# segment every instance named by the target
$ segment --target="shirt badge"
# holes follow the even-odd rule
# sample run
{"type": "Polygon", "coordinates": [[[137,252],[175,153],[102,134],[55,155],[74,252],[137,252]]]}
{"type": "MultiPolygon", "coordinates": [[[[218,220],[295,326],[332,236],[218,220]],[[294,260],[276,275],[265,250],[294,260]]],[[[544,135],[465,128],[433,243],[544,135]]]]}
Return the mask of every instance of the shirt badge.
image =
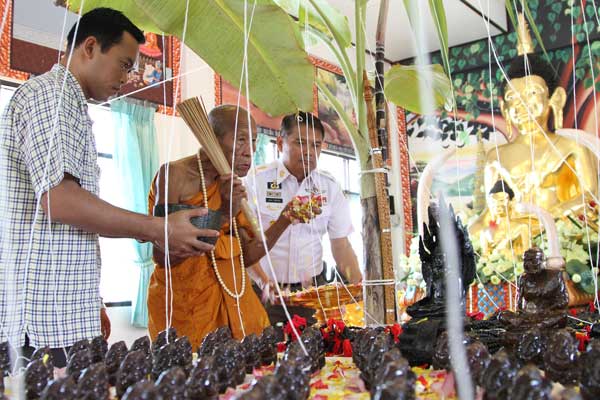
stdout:
{"type": "Polygon", "coordinates": [[[281,190],[282,188],[282,184],[274,181],[270,182],[267,182],[267,189],[272,190],[281,190]]]}

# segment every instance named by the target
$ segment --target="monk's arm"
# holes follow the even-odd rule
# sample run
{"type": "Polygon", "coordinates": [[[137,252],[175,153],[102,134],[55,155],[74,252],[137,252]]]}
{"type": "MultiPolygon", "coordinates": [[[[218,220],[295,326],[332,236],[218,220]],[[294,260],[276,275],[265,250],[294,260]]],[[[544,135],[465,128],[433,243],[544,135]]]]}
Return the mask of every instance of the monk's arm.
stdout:
{"type": "MultiPolygon", "coordinates": [[[[252,265],[258,262],[265,254],[265,247],[262,241],[262,238],[251,238],[246,234],[239,233],[242,237],[242,242],[244,254],[244,260],[247,265],[252,265]]],[[[281,214],[278,219],[265,231],[266,245],[269,251],[271,249],[290,224],[290,220],[281,214]]]]}

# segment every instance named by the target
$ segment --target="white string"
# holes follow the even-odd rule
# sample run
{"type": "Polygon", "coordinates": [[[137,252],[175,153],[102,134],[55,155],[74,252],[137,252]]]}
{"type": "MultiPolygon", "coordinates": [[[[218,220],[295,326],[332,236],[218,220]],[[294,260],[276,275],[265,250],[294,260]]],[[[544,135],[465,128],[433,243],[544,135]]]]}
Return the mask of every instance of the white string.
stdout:
{"type": "MultiPolygon", "coordinates": [[[[515,90],[505,70],[500,61],[494,45],[491,46],[493,57],[508,85],[511,89],[515,90]]],[[[547,140],[550,147],[555,154],[561,158],[565,158],[565,155],[561,153],[550,139],[545,131],[537,121],[533,120],[540,131],[547,140]]],[[[563,165],[565,165],[577,178],[580,183],[580,185],[583,180],[576,170],[567,163],[563,165]]],[[[596,203],[600,203],[597,196],[593,193],[589,192],[589,194],[596,203]]],[[[518,92],[516,94],[523,103],[525,103],[521,97],[518,92]]],[[[485,25],[488,30],[488,36],[491,36],[489,29],[489,25],[485,25]]],[[[481,11],[481,0],[478,0],[479,6],[481,11]]],[[[532,115],[530,111],[527,107],[528,114],[532,115]]]]}
{"type": "MultiPolygon", "coordinates": [[[[274,277],[274,285],[281,305],[291,328],[295,336],[299,337],[300,335],[293,323],[293,320],[286,305],[281,288],[276,278],[275,269],[272,262],[265,233],[265,226],[262,219],[262,214],[260,210],[260,202],[257,201],[256,194],[252,200],[256,208],[256,214],[261,237],[260,237],[265,253],[264,258],[267,263],[271,277],[274,277]]],[[[253,137],[252,132],[252,128],[250,112],[249,91],[248,83],[246,81],[246,93],[248,126],[248,130],[251,142],[253,137]]],[[[256,173],[256,168],[252,168],[248,176],[252,183],[252,187],[257,188],[256,173]]],[[[309,355],[302,341],[300,339],[298,342],[305,355],[309,355]]],[[[254,150],[252,145],[251,148],[251,158],[254,159],[254,150]]],[[[260,264],[256,267],[262,268],[260,264]]]]}
{"type": "MultiPolygon", "coordinates": [[[[178,80],[181,78],[201,71],[210,69],[209,65],[205,65],[192,69],[184,73],[180,73],[171,77],[151,84],[143,87],[139,89],[117,97],[114,97],[104,102],[98,104],[98,106],[104,106],[109,105],[114,102],[121,99],[128,98],[135,94],[138,94],[145,91],[157,86],[163,85],[163,91],[166,92],[166,84],[174,80],[178,80]]],[[[166,107],[166,100],[163,105],[166,107]]],[[[164,59],[164,53],[163,56],[164,59]]]]}
{"type": "MultiPolygon", "coordinates": [[[[275,273],[267,244],[267,240],[264,231],[264,226],[260,209],[260,203],[257,203],[255,198],[253,198],[257,212],[257,219],[260,230],[260,237],[265,253],[264,257],[270,270],[271,276],[276,277],[275,273]]],[[[245,92],[247,112],[247,119],[248,131],[250,143],[253,143],[253,135],[250,111],[250,96],[248,79],[245,80],[245,92]]],[[[281,304],[287,319],[290,323],[291,328],[294,334],[299,337],[299,333],[294,325],[284,300],[282,291],[276,279],[274,283],[281,304]]],[[[253,167],[248,177],[253,181],[253,187],[257,188],[256,181],[256,169],[253,167]]],[[[305,355],[309,355],[302,341],[298,341],[305,355]]],[[[248,62],[244,63],[246,77],[248,77],[248,62]]],[[[251,145],[251,159],[254,159],[254,152],[253,145],[251,145]]],[[[247,42],[245,48],[245,53],[244,57],[247,59],[247,42]]],[[[246,43],[249,39],[249,34],[244,36],[246,43]]],[[[241,90],[238,99],[238,105],[240,100],[241,90]]],[[[259,268],[262,266],[258,265],[256,266],[259,268]]]]}
{"type": "MultiPolygon", "coordinates": [[[[403,143],[405,151],[409,158],[409,165],[412,159],[416,171],[418,179],[420,180],[422,174],[418,167],[416,162],[413,160],[408,147],[408,141],[403,143]]],[[[389,174],[391,172],[385,168],[378,168],[359,172],[361,175],[368,173],[375,173],[380,172],[389,174]]],[[[361,28],[365,37],[367,34],[366,23],[365,19],[360,16],[361,24],[361,28]]],[[[396,294],[396,290],[394,287],[394,298],[397,311],[401,310],[398,303],[398,298],[396,294]]],[[[374,58],[370,53],[368,58],[373,66],[374,70],[376,70],[376,63],[374,58]]],[[[368,314],[365,307],[364,311],[366,316],[370,318],[378,324],[373,317],[368,314]]],[[[385,96],[385,91],[382,91],[384,98],[386,105],[388,101],[386,94],[385,96]]],[[[395,287],[400,281],[396,281],[396,273],[394,273],[394,277],[395,287]]],[[[397,125],[394,125],[396,130],[399,129],[397,125]]],[[[373,152],[374,148],[370,148],[370,152],[373,152]]],[[[399,312],[397,314],[397,318],[400,318],[399,312]]],[[[363,277],[363,283],[367,282],[363,277]]],[[[397,135],[400,135],[399,131],[397,135]]]]}
{"type": "MultiPolygon", "coordinates": [[[[448,343],[453,369],[457,371],[468,371],[468,366],[465,347],[463,343],[463,314],[460,303],[461,291],[460,270],[459,265],[460,255],[456,238],[454,234],[454,221],[446,205],[440,205],[439,220],[440,229],[439,236],[442,248],[446,256],[444,261],[446,296],[446,324],[448,332],[448,343]]],[[[460,399],[474,399],[474,392],[472,382],[468,373],[455,375],[456,383],[460,399]]],[[[432,93],[420,82],[420,101],[422,108],[429,111],[433,110],[433,104],[432,93]]],[[[422,65],[429,64],[428,56],[419,52],[416,58],[416,63],[422,65]]],[[[421,21],[422,15],[415,1],[409,3],[412,10],[421,21]]],[[[421,29],[414,34],[419,35],[416,43],[424,43],[424,33],[421,29]]],[[[422,27],[422,22],[416,25],[422,27]]]]}
{"type": "MultiPolygon", "coordinates": [[[[499,151],[498,140],[495,121],[494,98],[493,93],[492,66],[491,61],[492,59],[491,54],[492,38],[488,34],[488,67],[490,91],[490,107],[492,124],[492,128],[494,140],[494,148],[498,164],[502,167],[499,151]]],[[[509,240],[509,244],[511,255],[511,261],[513,269],[513,274],[516,287],[517,279],[518,279],[516,257],[512,240],[509,240]]],[[[508,233],[512,232],[511,225],[511,221],[508,202],[505,205],[506,220],[508,233]]],[[[489,27],[490,16],[490,0],[487,1],[488,10],[484,17],[485,24],[489,27]]],[[[509,293],[509,309],[513,311],[512,293],[509,293]]],[[[502,187],[503,191],[506,191],[503,182],[502,187]]],[[[488,194],[486,189],[485,197],[487,198],[488,194]]],[[[506,121],[507,125],[511,123],[510,121],[506,121]]],[[[529,236],[531,241],[531,233],[529,236]]]]}
{"type": "MultiPolygon", "coordinates": [[[[74,51],[83,7],[85,1],[82,0],[78,13],[78,18],[74,29],[74,33],[66,64],[53,122],[51,138],[48,147],[48,151],[45,164],[44,173],[47,201],[47,225],[51,251],[50,252],[53,279],[56,283],[56,265],[54,243],[52,232],[51,197],[51,193],[49,183],[49,178],[50,156],[56,134],[67,80],[70,74],[69,69],[74,51]]],[[[41,195],[36,202],[36,207],[30,233],[24,275],[25,286],[21,314],[22,312],[21,320],[25,325],[25,307],[29,266],[31,262],[31,256],[34,236],[42,199],[41,195]]],[[[63,324],[59,323],[57,325],[59,332],[61,347],[66,357],[67,356],[65,347],[64,338],[63,324]]],[[[57,319],[59,318],[59,307],[56,306],[58,302],[57,297],[57,290],[54,291],[55,314],[57,319]]],[[[69,12],[65,8],[65,13],[69,12]]]]}
{"type": "MultiPolygon", "coordinates": [[[[165,168],[165,211],[164,227],[165,243],[165,306],[166,328],[167,330],[172,326],[173,303],[172,273],[169,253],[168,214],[168,198],[169,176],[170,163],[168,161],[165,168]]],[[[186,0],[186,8],[184,17],[184,21],[180,46],[180,65],[183,65],[183,61],[185,53],[185,41],[189,12],[189,0],[186,0]]],[[[167,160],[170,158],[175,127],[175,116],[171,121],[171,131],[168,138],[167,155],[167,160]]],[[[176,79],[175,89],[173,93],[173,107],[175,107],[178,97],[181,79],[176,79]]],[[[168,344],[169,338],[168,333],[166,336],[168,344]]]]}
{"type": "MultiPolygon", "coordinates": [[[[491,42],[490,43],[492,52],[493,52],[496,63],[503,75],[506,80],[508,85],[514,90],[510,81],[507,75],[498,58],[495,48],[491,42]]],[[[538,128],[542,133],[550,145],[554,152],[563,158],[565,158],[555,146],[548,136],[543,128],[539,124],[536,120],[533,119],[533,122],[535,122],[538,128]]],[[[581,176],[569,165],[571,164],[565,164],[576,176],[581,185],[582,180],[581,176]]],[[[590,196],[595,200],[598,198],[591,192],[589,192],[590,196]]],[[[488,31],[488,37],[490,37],[489,28],[489,24],[485,24],[488,31]]],[[[521,98],[519,92],[515,93],[518,95],[521,101],[525,104],[521,98]]],[[[531,113],[528,107],[527,110],[531,118],[531,113]]],[[[480,8],[481,10],[481,4],[479,0],[480,8]]]]}
{"type": "MultiPolygon", "coordinates": [[[[302,131],[300,125],[300,121],[296,118],[297,124],[298,134],[300,141],[300,147],[301,157],[304,173],[304,180],[300,184],[300,188],[305,181],[307,186],[309,183],[317,188],[320,196],[322,197],[322,192],[320,179],[313,179],[313,176],[310,164],[310,146],[308,120],[304,121],[306,129],[306,137],[307,155],[308,159],[305,164],[302,137],[302,131]]],[[[317,268],[315,264],[315,260],[314,241],[311,240],[311,263],[313,271],[312,275],[318,302],[325,320],[328,320],[327,315],[320,296],[317,278],[317,268]]],[[[314,117],[311,116],[313,127],[313,143],[315,154],[316,165],[314,166],[315,170],[318,168],[318,159],[315,141],[314,126],[314,117]]],[[[315,221],[313,217],[308,222],[311,237],[315,237],[319,235],[314,230],[315,221]]],[[[309,211],[313,216],[312,201],[309,201],[309,211]]],[[[312,196],[312,187],[308,188],[310,199],[312,196]]],[[[304,277],[300,276],[301,280],[304,281],[304,277]]],[[[297,272],[295,275],[298,276],[297,272]]]]}
{"type": "MultiPolygon", "coordinates": [[[[63,47],[63,42],[65,34],[67,18],[68,14],[68,8],[65,7],[65,9],[62,27],[61,34],[61,38],[59,43],[58,44],[58,49],[62,49],[63,47]]],[[[57,53],[57,64],[58,62],[59,64],[62,53],[60,50],[57,53]]],[[[0,35],[2,31],[0,28],[0,35]]]]}
{"type": "MultiPolygon", "coordinates": [[[[2,19],[0,26],[0,37],[2,35],[6,21],[8,17],[8,12],[11,5],[7,2],[4,8],[2,19]]],[[[65,10],[60,41],[58,45],[58,49],[62,48],[64,38],[66,21],[67,19],[68,11],[66,8],[65,10]]],[[[18,356],[18,358],[14,365],[16,370],[19,364],[18,360],[22,359],[29,360],[24,357],[19,356],[20,352],[20,348],[15,346],[12,342],[12,340],[9,340],[9,345],[18,356]]],[[[4,322],[0,320],[0,330],[7,336],[7,340],[12,335],[5,329],[4,322]]],[[[58,319],[58,311],[56,295],[54,291],[54,302],[57,319],[58,319]]],[[[53,268],[53,272],[52,274],[55,287],[56,285],[56,281],[55,264],[52,262],[53,268]]],[[[7,287],[8,279],[4,278],[4,288],[5,292],[8,292],[7,287]]],[[[58,58],[57,62],[60,62],[61,51],[59,49],[58,54],[58,58]]],[[[23,299],[23,309],[24,311],[25,296],[23,299]]],[[[11,268],[14,276],[14,264],[11,268]]],[[[59,323],[59,330],[62,331],[62,327],[59,323]]],[[[3,275],[6,275],[6,269],[4,269],[3,275]]],[[[3,206],[8,208],[8,203],[3,206]]],[[[35,220],[37,220],[37,216],[36,214],[35,220]]],[[[6,311],[9,312],[7,307],[6,311]]],[[[54,83],[58,85],[58,82],[54,83]]],[[[81,8],[79,12],[81,13],[81,8]]],[[[15,286],[17,285],[13,282],[15,286]]],[[[14,301],[16,304],[16,299],[14,301]]],[[[48,152],[50,152],[49,148],[48,152]]]]}
{"type": "MultiPolygon", "coordinates": [[[[596,79],[594,71],[594,65],[591,50],[590,40],[587,26],[586,13],[583,1],[580,1],[582,11],[583,23],[583,29],[585,33],[587,45],[591,76],[592,78],[592,88],[594,107],[595,136],[597,137],[599,132],[597,98],[595,85],[596,83],[596,79]]],[[[592,277],[594,282],[594,303],[599,313],[600,303],[598,295],[598,278],[596,273],[592,273],[592,277]]],[[[584,204],[583,213],[587,229],[587,217],[585,200],[582,195],[582,200],[584,204]]],[[[600,171],[600,158],[596,157],[596,161],[597,171],[600,171]]],[[[600,234],[599,232],[598,243],[598,249],[600,249],[600,234]]],[[[594,1],[594,8],[597,16],[597,12],[594,1]]],[[[587,232],[587,236],[589,241],[589,232],[587,232]]],[[[593,264],[591,257],[589,261],[593,264]]],[[[600,192],[600,187],[596,189],[600,192]]]]}
{"type": "MultiPolygon", "coordinates": [[[[232,158],[231,163],[232,167],[230,185],[229,208],[229,220],[232,225],[235,217],[233,214],[233,181],[236,151],[235,150],[237,142],[238,124],[241,96],[241,90],[244,83],[244,76],[247,82],[249,77],[247,68],[248,60],[248,42],[253,20],[256,4],[255,0],[250,20],[248,24],[248,17],[247,0],[244,0],[244,54],[242,64],[236,111],[234,129],[234,147],[232,151],[232,158]]],[[[237,281],[235,269],[235,265],[233,251],[233,235],[230,235],[231,264],[237,312],[243,336],[246,336],[240,305],[240,297],[237,287],[237,281]]],[[[251,149],[253,145],[253,138],[251,130],[250,109],[248,104],[247,114],[249,137],[249,142],[251,149]]],[[[241,274],[245,273],[243,269],[241,274]]]]}
{"type": "MultiPolygon", "coordinates": [[[[497,65],[507,81],[508,85],[512,86],[498,58],[490,38],[490,46],[494,54],[497,65]]],[[[560,155],[560,152],[556,148],[545,132],[541,127],[537,121],[533,120],[543,134],[554,151],[560,155]]],[[[573,76],[573,92],[575,108],[575,124],[577,124],[577,120],[576,93],[575,89],[576,77],[573,76]]],[[[584,213],[586,228],[586,233],[589,239],[589,234],[587,223],[587,217],[585,214],[585,191],[582,189],[582,200],[584,208],[584,213]]],[[[580,184],[581,184],[582,180],[580,176],[574,170],[569,164],[566,164],[569,168],[577,177],[580,184]]],[[[575,62],[574,51],[574,43],[572,39],[573,64],[576,63],[575,62]]],[[[488,37],[491,38],[489,30],[489,24],[486,20],[486,27],[488,31],[488,37]]],[[[571,13],[571,30],[573,34],[573,16],[571,13]]],[[[595,301],[598,301],[597,291],[596,289],[595,301]]],[[[596,198],[593,193],[589,192],[589,193],[595,200],[596,198]]],[[[596,284],[597,281],[597,277],[593,276],[596,284]]],[[[527,110],[531,119],[530,109],[527,110]]],[[[588,249],[590,249],[590,244],[588,239],[588,249]]],[[[573,65],[573,74],[575,73],[575,69],[573,65]]],[[[479,2],[480,10],[481,8],[481,3],[479,2]]],[[[590,252],[590,261],[591,259],[591,249],[590,252]]],[[[589,65],[592,65],[591,61],[589,65]]]]}
{"type": "MultiPolygon", "coordinates": [[[[314,124],[314,115],[311,115],[312,134],[313,142],[313,149],[315,156],[315,164],[314,169],[317,173],[318,179],[313,179],[313,175],[309,164],[305,165],[308,171],[304,171],[305,181],[310,181],[312,185],[316,187],[321,200],[323,196],[321,181],[321,177],[318,172],[319,162],[319,153],[316,144],[316,138],[314,124]]],[[[315,260],[315,241],[311,240],[311,263],[313,270],[313,281],[319,305],[325,322],[328,318],[320,296],[318,280],[317,267],[315,260]]],[[[319,237],[319,232],[315,232],[315,219],[319,216],[316,216],[308,221],[310,233],[310,237],[317,237],[320,242],[323,237],[319,237]]],[[[305,121],[306,131],[306,138],[308,162],[310,164],[310,157],[309,120],[305,121]]],[[[304,29],[307,34],[309,30],[308,13],[308,8],[312,6],[307,2],[305,2],[306,11],[304,21],[304,29]]],[[[298,129],[298,135],[300,139],[301,154],[303,167],[304,170],[304,153],[302,148],[301,131],[299,122],[297,119],[298,129]]],[[[312,188],[309,187],[309,212],[314,216],[312,204],[312,188]]],[[[343,316],[340,306],[339,292],[336,287],[337,302],[342,320],[343,316]]],[[[322,274],[323,262],[322,257],[320,264],[322,274]]],[[[310,45],[308,43],[305,50],[309,52],[310,45]]],[[[322,139],[324,141],[325,132],[323,132],[322,139]]],[[[322,256],[322,243],[320,243],[321,247],[321,258],[322,256]]],[[[300,278],[304,281],[304,276],[300,278]]]]}

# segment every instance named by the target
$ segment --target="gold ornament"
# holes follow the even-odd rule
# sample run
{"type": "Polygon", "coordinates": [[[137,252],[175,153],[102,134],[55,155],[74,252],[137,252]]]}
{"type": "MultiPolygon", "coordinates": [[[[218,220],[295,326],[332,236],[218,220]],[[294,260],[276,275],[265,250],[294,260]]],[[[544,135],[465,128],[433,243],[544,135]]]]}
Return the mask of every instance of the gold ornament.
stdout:
{"type": "Polygon", "coordinates": [[[517,50],[519,55],[521,56],[526,54],[530,54],[534,52],[534,45],[529,31],[529,27],[527,23],[526,19],[523,13],[519,13],[517,18],[518,20],[517,34],[518,38],[517,50]]]}

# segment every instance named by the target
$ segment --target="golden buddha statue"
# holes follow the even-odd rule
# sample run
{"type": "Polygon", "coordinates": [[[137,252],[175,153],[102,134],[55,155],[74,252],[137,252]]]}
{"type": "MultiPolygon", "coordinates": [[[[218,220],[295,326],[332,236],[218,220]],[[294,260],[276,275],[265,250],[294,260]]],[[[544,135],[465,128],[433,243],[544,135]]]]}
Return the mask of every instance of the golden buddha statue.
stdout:
{"type": "Polygon", "coordinates": [[[520,261],[523,253],[531,246],[531,239],[540,232],[540,225],[537,218],[520,214],[514,207],[514,192],[506,182],[501,180],[496,182],[486,197],[487,201],[487,210],[478,217],[471,225],[469,229],[471,236],[479,239],[482,254],[489,255],[496,251],[500,252],[507,260],[511,260],[516,263],[520,261]]]}
{"type": "Polygon", "coordinates": [[[533,204],[547,211],[556,219],[571,214],[575,217],[584,212],[582,194],[596,193],[598,174],[595,156],[589,150],[572,139],[552,133],[548,127],[550,115],[554,116],[554,130],[562,128],[563,110],[566,99],[565,89],[557,85],[557,79],[550,65],[542,58],[529,53],[534,48],[524,18],[520,14],[518,31],[519,43],[519,57],[512,62],[508,72],[509,82],[505,85],[503,98],[500,102],[501,111],[507,123],[508,137],[510,142],[488,152],[484,172],[484,183],[487,194],[497,181],[502,180],[510,183],[516,202],[533,204]],[[517,128],[519,135],[513,135],[513,124],[517,128]]]}

